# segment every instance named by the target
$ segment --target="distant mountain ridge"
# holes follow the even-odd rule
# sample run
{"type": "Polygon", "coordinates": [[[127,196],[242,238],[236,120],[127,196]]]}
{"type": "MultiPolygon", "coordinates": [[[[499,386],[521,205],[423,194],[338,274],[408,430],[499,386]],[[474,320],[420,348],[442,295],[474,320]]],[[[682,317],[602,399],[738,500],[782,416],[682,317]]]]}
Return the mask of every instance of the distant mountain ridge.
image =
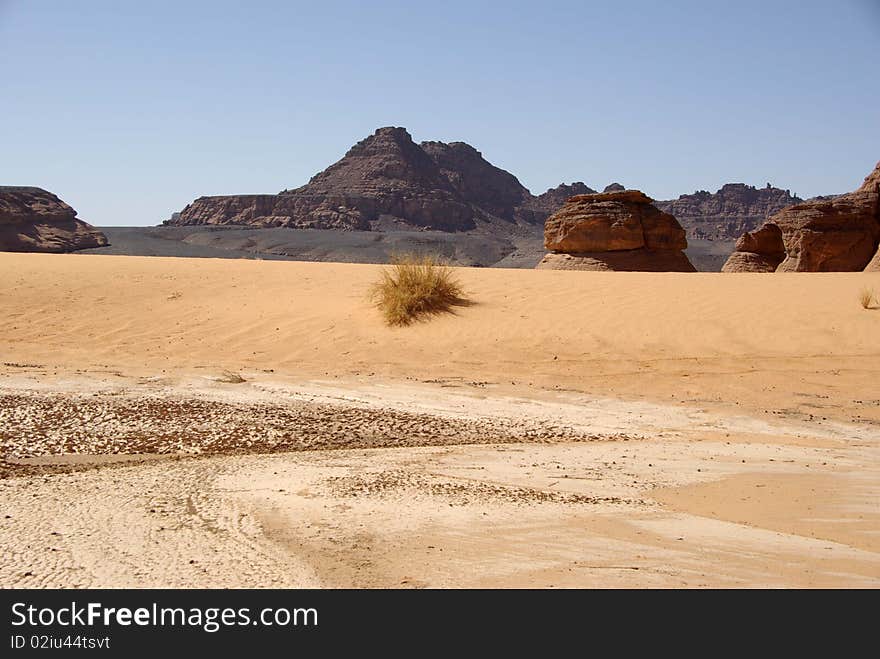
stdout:
{"type": "Polygon", "coordinates": [[[678,199],[653,202],[660,209],[675,216],[686,230],[689,237],[715,240],[736,239],[745,232],[753,230],[769,217],[784,208],[805,201],[788,191],[767,184],[765,188],[760,188],[742,183],[727,183],[714,193],[703,190],[690,194],[681,195],[678,199]]]}
{"type": "Polygon", "coordinates": [[[306,185],[276,194],[240,195],[200,197],[163,224],[170,225],[243,225],[247,226],[369,230],[391,222],[404,227],[456,232],[474,230],[481,221],[499,221],[516,224],[539,225],[570,196],[595,192],[583,183],[563,184],[536,197],[510,173],[489,163],[477,149],[463,142],[427,141],[417,145],[404,127],[384,127],[352,147],[343,158],[311,178],[306,185]]]}
{"type": "MultiPolygon", "coordinates": [[[[503,232],[506,226],[517,225],[532,232],[571,197],[598,192],[582,182],[561,185],[534,196],[514,175],[488,162],[478,150],[465,142],[424,141],[417,145],[404,127],[382,127],[350,148],[340,160],[313,176],[306,185],[274,194],[257,194],[199,197],[163,224],[176,226],[199,225],[225,225],[349,230],[420,229],[459,232],[490,226],[503,232]]],[[[789,191],[771,186],[760,188],[742,183],[727,183],[714,193],[702,189],[674,200],[654,201],[655,207],[676,217],[691,239],[732,240],[762,224],[770,216],[787,207],[805,201],[789,191]]],[[[619,182],[604,187],[605,192],[626,190],[619,182]]]]}

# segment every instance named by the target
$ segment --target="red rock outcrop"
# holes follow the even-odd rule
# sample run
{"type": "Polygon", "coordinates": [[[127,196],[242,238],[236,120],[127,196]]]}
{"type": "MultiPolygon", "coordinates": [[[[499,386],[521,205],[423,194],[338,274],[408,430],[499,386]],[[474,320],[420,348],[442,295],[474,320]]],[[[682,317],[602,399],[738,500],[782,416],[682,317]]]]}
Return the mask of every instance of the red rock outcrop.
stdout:
{"type": "Polygon", "coordinates": [[[725,272],[806,272],[859,271],[867,268],[876,252],[880,238],[880,162],[857,191],[828,199],[818,199],[788,207],[770,217],[760,229],[745,233],[737,242],[736,249],[721,270],[725,272]]]}
{"type": "Polygon", "coordinates": [[[53,194],[41,188],[2,186],[0,190],[0,251],[29,252],[45,252],[60,253],[108,245],[105,235],[85,222],[76,218],[76,211],[53,194]]]}
{"type": "Polygon", "coordinates": [[[550,252],[537,267],[547,269],[662,271],[695,272],[694,268],[682,250],[687,248],[685,231],[673,216],[657,209],[650,198],[638,190],[628,190],[573,196],[545,222],[545,246],[550,252]]]}
{"type": "Polygon", "coordinates": [[[723,271],[730,272],[748,271],[755,272],[774,272],[785,257],[785,253],[781,231],[778,226],[771,224],[766,224],[759,229],[743,234],[737,241],[734,252],[723,267],[723,271]]]}

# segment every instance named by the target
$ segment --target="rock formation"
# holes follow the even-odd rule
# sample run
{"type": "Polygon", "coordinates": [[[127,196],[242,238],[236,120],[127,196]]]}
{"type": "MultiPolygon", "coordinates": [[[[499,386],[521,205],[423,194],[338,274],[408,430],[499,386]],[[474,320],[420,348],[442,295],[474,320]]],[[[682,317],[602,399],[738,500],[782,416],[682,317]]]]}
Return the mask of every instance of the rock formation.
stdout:
{"type": "Polygon", "coordinates": [[[430,156],[459,197],[469,204],[491,215],[510,221],[514,221],[516,209],[532,197],[528,189],[523,186],[514,175],[491,164],[483,158],[481,153],[471,146],[463,142],[453,142],[448,144],[437,141],[427,141],[420,144],[422,150],[430,156]]]}
{"type": "Polygon", "coordinates": [[[170,225],[246,225],[266,227],[273,226],[284,226],[291,220],[290,216],[284,213],[279,202],[279,195],[267,194],[255,194],[253,195],[202,196],[185,207],[183,211],[173,214],[171,219],[164,223],[170,225]],[[276,214],[276,206],[280,207],[276,214]]]}
{"type": "Polygon", "coordinates": [[[621,184],[616,182],[613,182],[605,187],[603,191],[604,193],[611,192],[623,191],[627,189],[621,184]]]}
{"type": "Polygon", "coordinates": [[[859,271],[872,266],[872,258],[877,252],[880,239],[880,162],[857,191],[828,199],[813,200],[788,207],[770,217],[758,230],[745,233],[737,242],[736,249],[721,270],[725,272],[804,272],[859,271]]]}
{"type": "Polygon", "coordinates": [[[676,200],[656,201],[655,205],[662,210],[674,215],[692,238],[716,240],[736,239],[745,232],[753,230],[775,213],[788,206],[805,201],[785,190],[773,187],[769,183],[763,189],[741,183],[730,183],[722,186],[717,192],[699,191],[692,194],[682,195],[676,200]]]}
{"type": "Polygon", "coordinates": [[[595,191],[582,182],[574,182],[570,184],[561,184],[555,188],[552,188],[541,194],[530,198],[523,202],[516,210],[517,217],[528,223],[541,224],[553,213],[563,206],[570,197],[585,194],[595,194],[595,191]]]}
{"type": "Polygon", "coordinates": [[[475,228],[479,220],[495,220],[539,225],[571,195],[594,192],[582,183],[562,186],[535,197],[511,174],[487,162],[478,150],[462,142],[447,143],[432,141],[416,144],[404,128],[388,127],[380,129],[351,148],[343,158],[315,176],[303,187],[274,194],[200,197],[163,224],[170,225],[244,225],[248,226],[370,230],[390,224],[403,228],[435,229],[445,231],[465,231],[475,228]]]}
{"type": "Polygon", "coordinates": [[[315,176],[305,186],[273,195],[248,195],[199,198],[181,212],[175,224],[235,224],[305,228],[353,229],[370,229],[370,222],[388,216],[404,219],[413,226],[453,231],[473,228],[475,211],[457,192],[432,158],[413,141],[405,129],[389,127],[380,129],[351,148],[343,158],[315,176]]]}
{"type": "Polygon", "coordinates": [[[105,235],[76,217],[76,211],[52,193],[37,187],[6,187],[0,187],[0,251],[29,252],[66,252],[108,245],[105,235]]]}
{"type": "Polygon", "coordinates": [[[785,257],[781,231],[777,225],[771,224],[766,224],[757,230],[743,234],[737,242],[735,250],[723,267],[721,271],[730,272],[746,271],[757,272],[774,272],[785,257]]]}
{"type": "Polygon", "coordinates": [[[573,196],[545,222],[545,247],[551,251],[537,267],[547,269],[556,269],[695,272],[694,268],[683,251],[687,246],[685,231],[673,216],[657,209],[650,198],[638,190],[629,190],[573,196]]]}

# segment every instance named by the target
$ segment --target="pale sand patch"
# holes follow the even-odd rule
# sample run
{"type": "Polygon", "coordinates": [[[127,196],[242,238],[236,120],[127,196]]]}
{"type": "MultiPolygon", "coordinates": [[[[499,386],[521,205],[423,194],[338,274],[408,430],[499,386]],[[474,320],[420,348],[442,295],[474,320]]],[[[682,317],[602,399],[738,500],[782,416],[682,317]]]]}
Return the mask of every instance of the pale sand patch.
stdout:
{"type": "Polygon", "coordinates": [[[880,482],[872,470],[852,473],[784,474],[736,474],[717,481],[697,484],[651,493],[654,500],[691,514],[775,530],[783,533],[833,541],[844,539],[849,546],[880,554],[880,482]]]}
{"type": "MultiPolygon", "coordinates": [[[[693,429],[671,424],[683,410],[678,405],[618,403],[632,435],[588,435],[578,442],[534,432],[551,419],[555,428],[615,428],[613,400],[571,402],[572,393],[536,392],[532,399],[448,391],[437,385],[389,385],[388,407],[381,407],[375,389],[275,382],[264,385],[136,384],[107,389],[104,380],[78,376],[60,382],[38,381],[38,405],[49,394],[93,418],[106,418],[102,409],[137,409],[146,396],[189,401],[180,418],[139,417],[130,422],[148,436],[173,423],[192,423],[188,410],[196,410],[206,436],[222,439],[233,421],[295,418],[299,424],[318,424],[317,437],[331,447],[372,440],[372,429],[408,408],[424,441],[440,446],[344,450],[309,450],[271,455],[171,459],[135,466],[104,465],[95,471],[0,480],[4,504],[0,582],[3,586],[224,586],[355,587],[880,586],[880,554],[870,535],[877,530],[876,482],[880,482],[880,435],[860,427],[861,440],[819,428],[813,438],[808,425],[772,420],[755,431],[755,420],[694,411],[681,417],[700,419],[693,429]],[[449,423],[469,423],[450,438],[443,433],[449,423]],[[497,435],[509,437],[506,444],[480,444],[497,435]],[[655,431],[666,424],[675,429],[664,434],[655,431]]],[[[17,426],[36,451],[39,416],[26,411],[33,391],[21,387],[17,407],[35,427],[17,426]]],[[[129,431],[123,417],[111,428],[123,448],[129,431]]],[[[382,442],[396,436],[391,426],[379,425],[382,442]]],[[[239,448],[212,438],[210,445],[235,452],[239,448]]]]}

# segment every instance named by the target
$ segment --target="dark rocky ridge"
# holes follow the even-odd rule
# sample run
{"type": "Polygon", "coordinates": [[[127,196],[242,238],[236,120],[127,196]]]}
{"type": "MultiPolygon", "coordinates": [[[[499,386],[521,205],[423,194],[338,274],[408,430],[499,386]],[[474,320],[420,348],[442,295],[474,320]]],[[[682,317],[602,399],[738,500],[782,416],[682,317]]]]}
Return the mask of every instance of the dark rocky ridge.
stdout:
{"type": "Polygon", "coordinates": [[[437,141],[427,141],[420,144],[423,151],[428,154],[461,199],[487,213],[508,221],[515,221],[517,209],[532,198],[530,192],[510,173],[492,165],[482,157],[481,153],[471,146],[462,142],[445,143],[437,141]]]}
{"type": "Polygon", "coordinates": [[[323,229],[369,230],[378,228],[417,229],[457,232],[475,230],[480,222],[499,220],[509,223],[539,225],[571,195],[595,192],[583,183],[563,185],[535,197],[512,174],[489,163],[478,150],[465,143],[428,141],[416,144],[404,127],[385,127],[353,146],[343,158],[315,176],[304,186],[274,194],[200,197],[163,224],[170,225],[234,225],[323,229]]]}
{"type": "Polygon", "coordinates": [[[532,196],[520,205],[516,213],[523,221],[534,224],[541,224],[553,213],[557,211],[570,197],[585,194],[593,194],[597,192],[582,182],[575,182],[571,184],[561,184],[555,188],[550,189],[540,195],[532,196]]]}
{"type": "Polygon", "coordinates": [[[784,208],[805,201],[785,190],[773,187],[768,183],[766,187],[759,188],[741,183],[727,183],[714,193],[703,190],[687,195],[682,195],[676,200],[656,201],[655,205],[662,210],[675,216],[686,230],[689,237],[713,240],[723,240],[736,239],[745,232],[753,230],[769,217],[784,208]]]}
{"type": "MultiPolygon", "coordinates": [[[[570,197],[597,192],[581,182],[561,185],[535,196],[510,173],[489,163],[477,149],[463,142],[426,141],[416,145],[404,127],[384,127],[352,147],[343,158],[315,176],[304,186],[274,194],[200,197],[166,221],[166,225],[226,225],[355,230],[408,230],[471,231],[487,219],[499,219],[509,223],[540,225],[570,197]]],[[[656,207],[677,217],[691,239],[733,240],[764,222],[773,213],[803,200],[785,190],[772,187],[758,188],[740,183],[727,184],[713,194],[702,190],[673,200],[655,202],[656,207]]],[[[619,182],[605,186],[605,192],[626,190],[619,182]]]]}
{"type": "Polygon", "coordinates": [[[452,231],[474,229],[474,209],[460,196],[432,158],[413,142],[404,128],[382,128],[351,148],[342,159],[316,175],[305,186],[273,195],[243,195],[199,198],[185,208],[176,219],[168,220],[166,224],[186,225],[197,224],[328,229],[370,229],[370,222],[388,216],[404,220],[412,226],[452,231]]]}
{"type": "Polygon", "coordinates": [[[105,235],[76,217],[76,211],[52,193],[37,187],[0,186],[0,251],[61,253],[108,245],[105,235]]]}

